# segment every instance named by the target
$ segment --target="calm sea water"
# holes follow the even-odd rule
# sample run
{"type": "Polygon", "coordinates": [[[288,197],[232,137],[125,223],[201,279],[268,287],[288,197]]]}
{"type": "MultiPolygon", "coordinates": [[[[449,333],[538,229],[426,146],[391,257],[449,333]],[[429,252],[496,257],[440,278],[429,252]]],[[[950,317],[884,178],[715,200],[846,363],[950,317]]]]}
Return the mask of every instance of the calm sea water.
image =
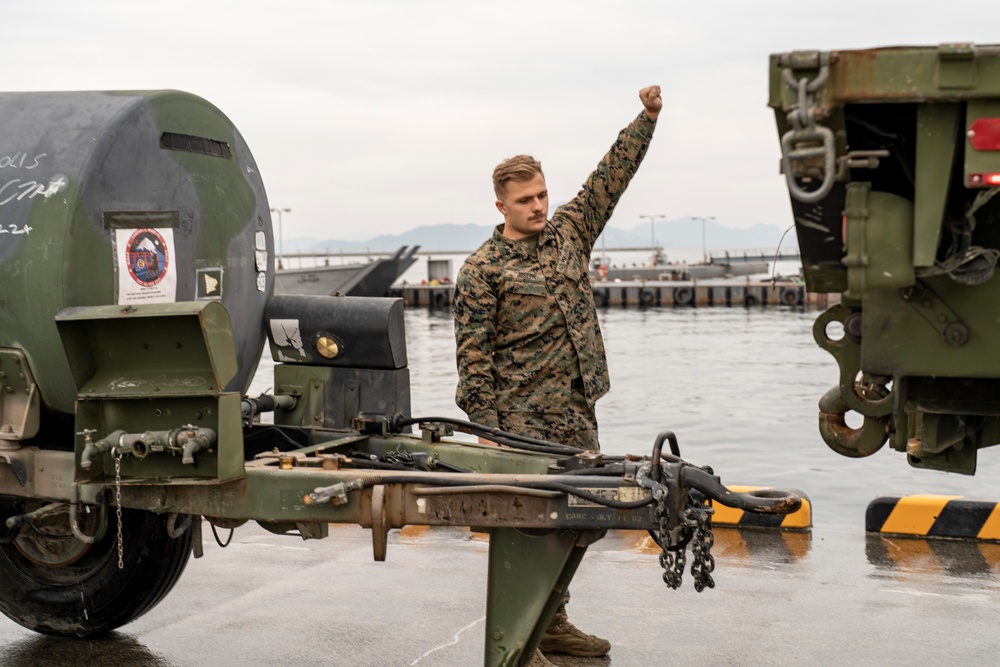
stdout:
{"type": "MultiPolygon", "coordinates": [[[[724,483],[774,486],[801,490],[812,500],[815,523],[863,526],[865,507],[875,496],[934,493],[1000,500],[1000,446],[979,451],[979,472],[974,477],[910,468],[903,454],[887,447],[865,459],[848,459],[831,451],[817,432],[817,400],[838,380],[835,361],[813,343],[811,328],[818,311],[731,308],[665,309],[607,309],[600,314],[611,374],[611,391],[596,404],[603,451],[614,454],[651,452],[656,435],[666,429],[677,433],[683,458],[695,464],[712,466],[724,483]]],[[[466,417],[453,402],[457,376],[451,312],[408,309],[405,315],[413,416],[466,417]]],[[[273,363],[266,353],[250,391],[255,394],[272,386],[273,363]]]]}

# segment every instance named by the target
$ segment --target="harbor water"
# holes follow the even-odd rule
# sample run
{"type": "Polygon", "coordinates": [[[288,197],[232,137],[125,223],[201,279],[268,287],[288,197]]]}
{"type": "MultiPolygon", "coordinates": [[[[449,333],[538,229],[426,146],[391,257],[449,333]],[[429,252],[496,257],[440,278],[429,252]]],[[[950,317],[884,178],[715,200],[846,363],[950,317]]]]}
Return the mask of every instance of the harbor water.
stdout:
{"type": "MultiPolygon", "coordinates": [[[[606,309],[599,312],[611,374],[611,391],[596,404],[602,449],[609,454],[650,453],[657,434],[668,429],[678,436],[682,457],[693,464],[712,466],[724,483],[794,488],[803,491],[812,501],[815,524],[863,527],[865,507],[876,496],[926,493],[959,495],[977,499],[1000,500],[1000,446],[979,451],[978,474],[971,476],[910,468],[903,454],[887,446],[869,458],[850,460],[831,451],[820,438],[817,427],[819,397],[837,382],[838,372],[834,359],[815,345],[811,328],[819,311],[779,307],[763,308],[717,307],[697,308],[606,309]]],[[[457,381],[453,319],[449,311],[414,308],[405,312],[413,417],[466,417],[453,401],[457,381]]],[[[272,387],[273,363],[266,352],[250,392],[259,392],[272,387]]]]}

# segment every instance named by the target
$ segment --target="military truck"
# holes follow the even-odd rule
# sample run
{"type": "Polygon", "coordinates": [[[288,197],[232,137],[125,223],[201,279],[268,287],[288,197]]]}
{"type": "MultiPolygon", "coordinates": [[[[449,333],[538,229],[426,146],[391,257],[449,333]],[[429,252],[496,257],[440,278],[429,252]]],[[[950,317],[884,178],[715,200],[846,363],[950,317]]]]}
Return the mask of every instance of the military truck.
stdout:
{"type": "Polygon", "coordinates": [[[1000,442],[1000,323],[991,305],[1000,300],[1000,281],[994,273],[1000,252],[1000,108],[1000,47],[947,43],[937,46],[774,54],[770,60],[770,106],[774,109],[781,145],[781,167],[789,192],[808,290],[841,294],[840,303],[819,316],[813,329],[816,342],[838,360],[840,382],[820,399],[819,429],[827,445],[850,458],[872,455],[887,442],[914,466],[974,475],[978,450],[1000,442]]]}
{"type": "Polygon", "coordinates": [[[330,523],[356,523],[371,529],[374,558],[385,559],[388,530],[414,524],[471,526],[490,533],[485,665],[515,665],[527,662],[589,545],[608,529],[647,529],[661,548],[665,582],[679,587],[691,552],[690,571],[697,589],[712,588],[712,501],[764,513],[792,512],[802,502],[795,494],[777,491],[732,493],[709,468],[685,463],[672,433],[660,433],[647,456],[611,457],[455,420],[411,415],[409,373],[400,299],[273,295],[275,268],[270,210],[260,172],[243,138],[222,112],[201,98],[177,91],[0,93],[0,460],[0,611],[27,628],[54,635],[89,637],[118,628],[153,608],[180,578],[190,554],[201,555],[201,526],[223,531],[253,520],[271,532],[308,539],[326,537],[330,523]],[[245,394],[266,343],[275,363],[274,392],[258,396],[245,394]],[[453,439],[456,429],[494,441],[490,446],[453,439]]]}

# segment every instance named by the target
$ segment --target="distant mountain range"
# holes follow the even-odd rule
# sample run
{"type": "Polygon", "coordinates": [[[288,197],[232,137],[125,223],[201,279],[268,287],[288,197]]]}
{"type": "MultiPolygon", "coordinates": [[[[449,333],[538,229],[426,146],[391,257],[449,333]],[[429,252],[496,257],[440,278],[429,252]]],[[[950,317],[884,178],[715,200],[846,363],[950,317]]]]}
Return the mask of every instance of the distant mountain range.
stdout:
{"type": "MultiPolygon", "coordinates": [[[[405,233],[380,235],[364,241],[349,241],[333,239],[299,238],[283,240],[284,253],[323,253],[392,252],[402,246],[420,245],[422,251],[441,252],[463,252],[475,249],[492,234],[493,227],[473,224],[441,224],[418,227],[405,233]]],[[[743,229],[726,227],[708,219],[704,224],[705,247],[710,250],[757,249],[774,249],[786,229],[776,225],[759,224],[743,229]]],[[[675,220],[658,220],[655,224],[655,243],[667,248],[700,248],[702,244],[702,220],[681,217],[675,220]]],[[[627,229],[607,228],[595,247],[622,248],[650,248],[653,238],[653,229],[646,223],[627,229]]],[[[782,243],[783,250],[796,247],[795,233],[789,233],[782,243]]]]}

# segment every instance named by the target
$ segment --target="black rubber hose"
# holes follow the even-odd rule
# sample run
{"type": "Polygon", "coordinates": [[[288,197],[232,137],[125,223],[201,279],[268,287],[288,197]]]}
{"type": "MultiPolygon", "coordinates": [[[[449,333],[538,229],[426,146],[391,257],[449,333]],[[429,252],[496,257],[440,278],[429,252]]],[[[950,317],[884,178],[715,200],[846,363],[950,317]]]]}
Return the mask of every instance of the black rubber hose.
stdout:
{"type": "Polygon", "coordinates": [[[439,459],[435,459],[433,463],[433,468],[438,468],[458,473],[470,473],[471,470],[450,464],[439,459]]]}
{"type": "Polygon", "coordinates": [[[572,470],[562,471],[557,475],[574,476],[590,475],[599,476],[618,476],[624,474],[624,466],[616,464],[614,465],[605,465],[598,468],[583,468],[572,470]]]}
{"type": "Polygon", "coordinates": [[[366,457],[353,457],[346,460],[341,460],[340,466],[353,469],[363,469],[368,468],[380,470],[386,470],[408,472],[414,471],[413,467],[398,463],[391,463],[378,460],[371,460],[366,457]]]}

